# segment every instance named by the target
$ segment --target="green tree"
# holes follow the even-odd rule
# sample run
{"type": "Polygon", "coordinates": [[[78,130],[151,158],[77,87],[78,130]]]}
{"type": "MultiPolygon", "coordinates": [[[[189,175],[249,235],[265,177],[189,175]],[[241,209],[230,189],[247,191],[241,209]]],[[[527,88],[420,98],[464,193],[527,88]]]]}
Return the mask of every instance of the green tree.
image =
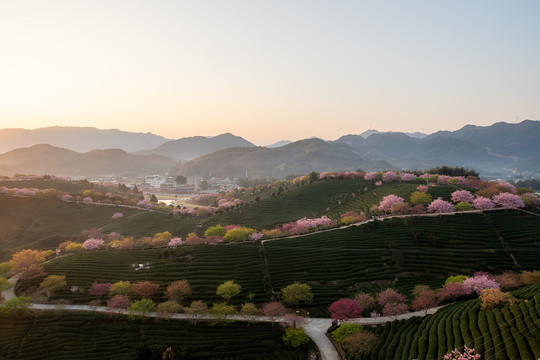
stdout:
{"type": "Polygon", "coordinates": [[[150,198],[150,202],[154,203],[158,203],[158,200],[155,194],[152,194],[150,198]]]}
{"type": "Polygon", "coordinates": [[[55,292],[56,291],[66,287],[67,285],[66,280],[66,276],[64,275],[48,275],[40,284],[40,288],[45,289],[49,294],[49,295],[55,292]]]}
{"type": "Polygon", "coordinates": [[[0,317],[19,317],[24,315],[28,313],[31,301],[31,298],[27,297],[17,297],[10,300],[5,301],[0,307],[0,317]]]}
{"type": "Polygon", "coordinates": [[[284,343],[288,344],[294,347],[298,347],[302,345],[306,344],[310,341],[308,336],[303,328],[294,328],[290,327],[286,329],[282,339],[283,339],[284,343]]]}
{"type": "Polygon", "coordinates": [[[229,280],[218,286],[216,293],[218,295],[224,298],[227,302],[233,297],[237,295],[241,292],[241,286],[238,284],[234,283],[234,280],[229,280]]]}
{"type": "Polygon", "coordinates": [[[0,277],[8,277],[14,265],[12,262],[4,262],[0,263],[0,277]]]}
{"type": "Polygon", "coordinates": [[[156,305],[151,299],[145,298],[143,299],[134,301],[128,308],[128,317],[131,319],[135,319],[142,318],[152,312],[156,311],[156,305]]]}
{"type": "Polygon", "coordinates": [[[309,304],[313,302],[313,295],[311,292],[311,288],[309,285],[296,282],[289,285],[281,290],[283,301],[287,304],[297,306],[301,303],[305,304],[309,304]]]}
{"type": "Polygon", "coordinates": [[[159,313],[161,317],[169,319],[172,315],[173,314],[181,312],[183,309],[182,305],[181,305],[174,301],[169,300],[169,301],[164,302],[157,305],[157,312],[159,313]]]}
{"type": "Polygon", "coordinates": [[[177,184],[182,185],[182,184],[186,184],[187,182],[187,177],[180,175],[178,175],[175,180],[177,184]]]}
{"type": "Polygon", "coordinates": [[[204,235],[205,237],[212,236],[219,236],[223,237],[224,236],[226,232],[224,228],[224,227],[219,224],[218,225],[209,227],[205,232],[204,235]]]}
{"type": "Polygon", "coordinates": [[[411,194],[409,201],[412,206],[419,204],[427,205],[431,203],[432,199],[430,195],[424,192],[420,191],[416,191],[411,194]]]}
{"type": "Polygon", "coordinates": [[[3,277],[0,277],[0,292],[6,291],[9,290],[13,287],[13,284],[7,279],[3,277]]]}
{"type": "Polygon", "coordinates": [[[132,285],[129,281],[119,281],[113,284],[112,284],[109,290],[109,296],[111,297],[115,295],[120,295],[127,296],[129,295],[131,291],[132,285]]]}

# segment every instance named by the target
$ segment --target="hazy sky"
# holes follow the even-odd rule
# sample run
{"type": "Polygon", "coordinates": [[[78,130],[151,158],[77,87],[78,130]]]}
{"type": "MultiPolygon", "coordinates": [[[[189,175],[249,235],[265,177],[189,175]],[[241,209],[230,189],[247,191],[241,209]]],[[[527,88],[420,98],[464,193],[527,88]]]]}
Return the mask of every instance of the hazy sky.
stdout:
{"type": "Polygon", "coordinates": [[[489,125],[495,122],[540,118],[540,1],[453,0],[449,1],[318,1],[314,0],[230,1],[162,1],[0,0],[0,127],[35,128],[55,125],[90,126],[160,134],[170,138],[231,132],[261,145],[284,139],[294,140],[314,136],[332,140],[346,133],[360,133],[368,129],[431,132],[441,129],[455,130],[467,124],[489,125]]]}

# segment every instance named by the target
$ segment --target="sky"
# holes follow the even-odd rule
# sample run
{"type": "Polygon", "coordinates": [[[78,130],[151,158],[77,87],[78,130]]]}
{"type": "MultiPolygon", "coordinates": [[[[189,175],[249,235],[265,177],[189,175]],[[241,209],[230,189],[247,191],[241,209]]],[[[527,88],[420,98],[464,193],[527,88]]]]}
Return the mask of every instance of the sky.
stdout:
{"type": "Polygon", "coordinates": [[[316,136],[329,140],[374,128],[380,131],[433,132],[440,130],[456,130],[468,124],[487,126],[500,121],[510,122],[540,118],[540,1],[461,0],[449,1],[322,1],[318,0],[226,1],[47,0],[0,0],[0,128],[37,128],[51,126],[83,126],[139,132],[150,132],[173,139],[198,135],[212,136],[229,131],[261,146],[283,139],[295,140],[316,136]]]}

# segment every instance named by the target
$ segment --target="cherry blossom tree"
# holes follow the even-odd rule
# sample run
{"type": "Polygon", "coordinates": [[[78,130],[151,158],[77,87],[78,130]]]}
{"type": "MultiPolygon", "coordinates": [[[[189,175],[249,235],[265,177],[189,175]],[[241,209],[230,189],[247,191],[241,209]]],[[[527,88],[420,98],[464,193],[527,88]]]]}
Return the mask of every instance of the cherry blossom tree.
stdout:
{"type": "Polygon", "coordinates": [[[495,205],[491,199],[485,197],[479,196],[474,199],[473,204],[474,209],[485,210],[494,209],[495,205]]]}
{"type": "Polygon", "coordinates": [[[443,360],[475,360],[480,358],[481,356],[480,354],[476,354],[474,353],[475,349],[473,348],[468,348],[465,344],[464,348],[463,352],[462,352],[457,349],[455,349],[451,352],[445,355],[444,354],[443,360]]]}
{"type": "Polygon", "coordinates": [[[479,296],[483,290],[488,289],[499,289],[501,286],[487,275],[476,275],[465,280],[464,279],[463,286],[472,292],[476,292],[479,296]]]}
{"type": "Polygon", "coordinates": [[[88,291],[90,295],[100,298],[108,294],[111,286],[112,284],[108,282],[106,283],[100,283],[94,282],[88,291]]]}
{"type": "Polygon", "coordinates": [[[454,203],[458,203],[462,202],[471,203],[474,201],[474,197],[469,191],[465,190],[456,190],[458,191],[454,191],[451,195],[451,198],[454,203]]]}
{"type": "Polygon", "coordinates": [[[494,203],[503,207],[514,208],[521,208],[526,206],[520,196],[511,193],[505,192],[494,196],[493,199],[494,203]]]}
{"type": "Polygon", "coordinates": [[[539,206],[540,204],[540,199],[536,194],[532,193],[526,193],[522,195],[522,199],[527,206],[539,206]]]}
{"type": "Polygon", "coordinates": [[[383,198],[378,207],[378,210],[386,212],[390,211],[392,207],[398,204],[404,203],[404,199],[396,195],[392,194],[384,197],[383,198]]]}
{"type": "Polygon", "coordinates": [[[416,175],[409,173],[401,173],[401,180],[407,182],[415,181],[416,179],[416,175]]]}
{"type": "Polygon", "coordinates": [[[448,283],[441,288],[437,294],[437,295],[441,302],[450,299],[454,302],[458,298],[470,295],[472,291],[467,287],[464,286],[463,283],[448,283]]]}
{"type": "Polygon", "coordinates": [[[413,309],[417,311],[421,310],[425,310],[427,315],[427,310],[434,307],[438,305],[438,300],[436,295],[435,292],[431,291],[424,291],[419,294],[416,297],[413,301],[412,306],[413,309]]]}
{"type": "Polygon", "coordinates": [[[188,281],[183,279],[184,280],[178,280],[173,282],[169,284],[166,290],[165,295],[169,300],[180,301],[187,297],[191,296],[192,292],[190,285],[188,281]]]}
{"type": "Polygon", "coordinates": [[[365,311],[369,311],[375,308],[376,304],[374,297],[367,293],[359,293],[354,296],[353,300],[357,302],[364,310],[365,311]]]}
{"type": "Polygon", "coordinates": [[[176,247],[184,244],[183,240],[179,237],[174,237],[168,242],[167,246],[175,248],[176,247]]]}
{"type": "Polygon", "coordinates": [[[399,176],[395,173],[391,171],[386,171],[382,176],[382,181],[385,182],[393,182],[398,180],[399,178],[399,176]]]}
{"type": "Polygon", "coordinates": [[[88,251],[92,251],[93,250],[98,249],[104,246],[104,241],[105,240],[101,239],[89,238],[91,239],[87,239],[82,245],[82,248],[88,251]]]}
{"type": "Polygon", "coordinates": [[[376,176],[376,172],[369,172],[364,175],[364,180],[372,181],[375,180],[376,176]]]}
{"type": "Polygon", "coordinates": [[[351,299],[344,298],[334,302],[330,305],[329,310],[333,319],[338,320],[344,320],[361,317],[364,309],[360,305],[359,303],[351,299]]]}
{"type": "Polygon", "coordinates": [[[127,309],[131,304],[129,297],[124,295],[115,295],[115,296],[108,300],[107,303],[107,308],[112,309],[127,309]]]}
{"type": "Polygon", "coordinates": [[[408,306],[404,303],[387,303],[383,308],[382,312],[383,316],[396,316],[408,312],[408,306]]]}
{"type": "Polygon", "coordinates": [[[84,197],[82,201],[85,203],[93,203],[93,199],[92,198],[88,196],[89,197],[84,197]]]}
{"type": "Polygon", "coordinates": [[[275,301],[266,303],[262,306],[262,311],[263,315],[271,318],[272,322],[275,322],[277,318],[284,316],[286,314],[287,310],[283,304],[279,302],[275,301]]]}
{"type": "Polygon", "coordinates": [[[519,274],[512,272],[506,272],[500,275],[494,276],[494,282],[495,280],[499,284],[502,289],[507,290],[516,288],[522,285],[521,279],[519,274]]]}
{"type": "Polygon", "coordinates": [[[429,186],[424,185],[421,185],[417,186],[416,190],[419,191],[423,192],[427,192],[429,188],[427,187],[429,186]]]}
{"type": "Polygon", "coordinates": [[[384,307],[388,304],[404,303],[406,300],[405,296],[399,293],[395,290],[390,288],[387,289],[382,291],[377,294],[376,299],[378,304],[384,307]]]}
{"type": "Polygon", "coordinates": [[[143,298],[150,298],[154,296],[158,291],[160,287],[160,285],[159,284],[148,281],[143,281],[141,282],[133,283],[131,291],[135,296],[143,298]]]}
{"type": "Polygon", "coordinates": [[[435,200],[428,206],[428,212],[445,213],[456,211],[454,205],[449,202],[442,200],[442,198],[439,198],[435,200]]]}
{"type": "Polygon", "coordinates": [[[111,218],[115,219],[122,218],[124,216],[121,212],[117,212],[111,216],[113,217],[111,218]]]}

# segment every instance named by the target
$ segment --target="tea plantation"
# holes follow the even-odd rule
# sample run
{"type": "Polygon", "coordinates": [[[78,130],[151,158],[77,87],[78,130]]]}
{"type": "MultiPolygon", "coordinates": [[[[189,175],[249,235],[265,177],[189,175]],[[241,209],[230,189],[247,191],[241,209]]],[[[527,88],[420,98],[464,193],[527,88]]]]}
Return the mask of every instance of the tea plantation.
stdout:
{"type": "Polygon", "coordinates": [[[505,360],[510,359],[537,359],[540,355],[540,285],[532,285],[513,292],[519,301],[513,305],[491,310],[480,310],[480,303],[478,299],[466,301],[445,307],[434,314],[422,318],[414,317],[407,320],[395,321],[384,326],[379,326],[374,330],[379,336],[378,342],[374,349],[368,354],[364,354],[357,359],[367,360],[400,359],[406,360],[413,359],[442,359],[444,355],[455,348],[461,349],[465,345],[475,349],[475,354],[481,354],[483,359],[505,360]]]}
{"type": "Polygon", "coordinates": [[[178,358],[191,360],[200,359],[242,360],[246,359],[275,360],[305,360],[311,348],[309,344],[295,349],[282,343],[282,328],[265,324],[234,323],[224,326],[213,326],[203,323],[193,324],[186,322],[158,320],[149,320],[129,321],[123,317],[110,318],[106,315],[64,312],[60,314],[48,313],[17,319],[3,319],[0,323],[0,359],[67,359],[157,359],[161,360],[164,353],[170,346],[178,358]]]}

